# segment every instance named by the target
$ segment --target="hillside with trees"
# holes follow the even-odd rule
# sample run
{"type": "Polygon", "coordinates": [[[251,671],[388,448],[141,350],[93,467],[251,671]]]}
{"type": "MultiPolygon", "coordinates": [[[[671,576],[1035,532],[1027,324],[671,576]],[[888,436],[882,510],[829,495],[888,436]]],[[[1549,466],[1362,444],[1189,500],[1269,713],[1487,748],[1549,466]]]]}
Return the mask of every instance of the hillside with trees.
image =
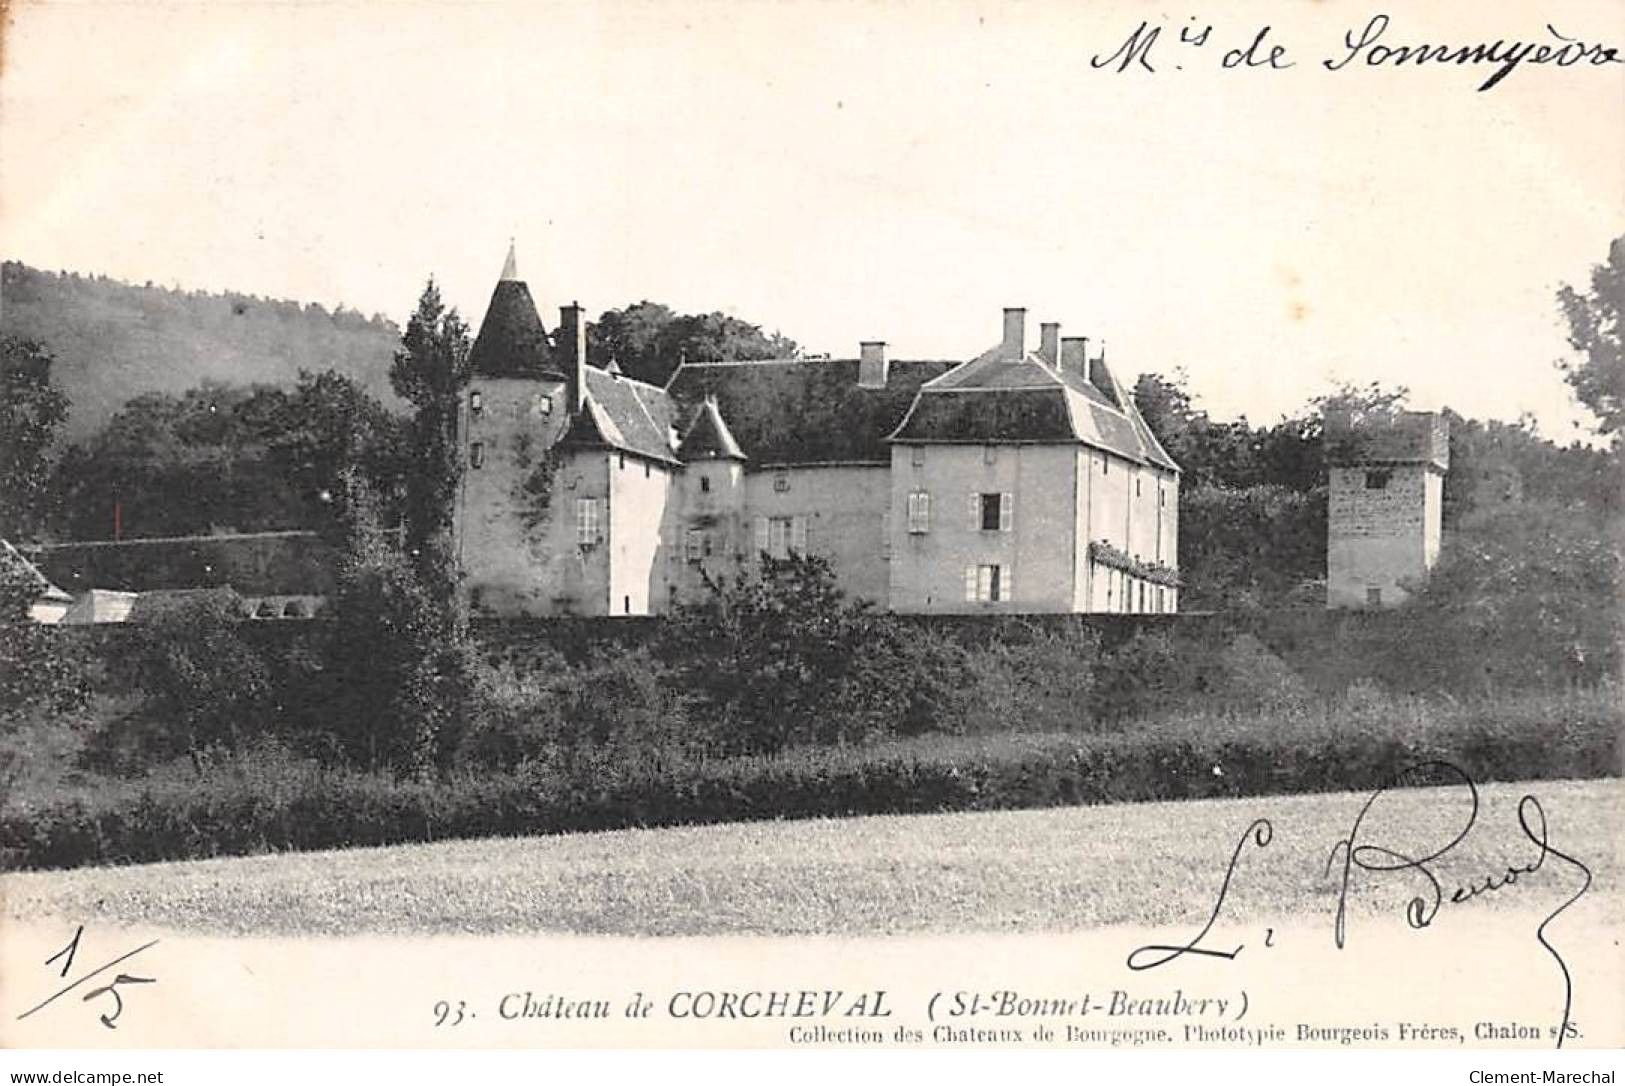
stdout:
{"type": "Polygon", "coordinates": [[[388,373],[400,330],[379,314],[369,318],[342,306],[330,312],[319,304],[270,299],[228,291],[215,293],[130,284],[102,276],[40,270],[9,260],[0,271],[0,333],[38,343],[55,359],[53,376],[71,404],[64,436],[83,439],[105,423],[133,396],[144,392],[177,395],[208,382],[293,386],[302,372],[337,371],[387,403],[392,402],[388,373]]]}

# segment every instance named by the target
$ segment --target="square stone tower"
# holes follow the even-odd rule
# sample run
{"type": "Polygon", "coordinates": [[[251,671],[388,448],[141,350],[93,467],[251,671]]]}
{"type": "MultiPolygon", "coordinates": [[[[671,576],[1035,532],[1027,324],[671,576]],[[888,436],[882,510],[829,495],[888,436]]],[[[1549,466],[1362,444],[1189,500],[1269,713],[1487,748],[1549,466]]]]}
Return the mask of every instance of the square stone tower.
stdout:
{"type": "Polygon", "coordinates": [[[1373,608],[1393,606],[1403,601],[1413,587],[1421,583],[1437,559],[1441,541],[1443,480],[1449,463],[1448,420],[1439,413],[1405,412],[1389,417],[1354,419],[1343,413],[1328,413],[1325,422],[1325,447],[1328,469],[1328,524],[1327,581],[1329,608],[1373,608]]]}

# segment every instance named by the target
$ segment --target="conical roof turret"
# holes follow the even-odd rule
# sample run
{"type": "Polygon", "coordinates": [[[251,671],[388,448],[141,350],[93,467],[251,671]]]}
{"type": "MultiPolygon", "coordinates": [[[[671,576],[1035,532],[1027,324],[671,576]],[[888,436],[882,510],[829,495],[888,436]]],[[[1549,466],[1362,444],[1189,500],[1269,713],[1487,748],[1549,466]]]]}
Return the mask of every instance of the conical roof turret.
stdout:
{"type": "Polygon", "coordinates": [[[470,354],[470,366],[475,376],[564,379],[553,360],[551,342],[526,283],[518,277],[516,254],[511,242],[500,277],[496,285],[470,354]]]}

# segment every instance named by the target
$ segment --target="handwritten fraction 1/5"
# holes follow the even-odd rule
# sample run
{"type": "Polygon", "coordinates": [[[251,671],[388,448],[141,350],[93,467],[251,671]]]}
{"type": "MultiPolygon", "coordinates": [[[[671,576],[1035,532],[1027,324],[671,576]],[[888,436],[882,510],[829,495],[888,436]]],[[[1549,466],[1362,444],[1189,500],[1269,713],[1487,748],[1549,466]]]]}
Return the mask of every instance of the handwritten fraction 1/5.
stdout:
{"type": "MultiPolygon", "coordinates": [[[[157,982],[157,978],[117,972],[109,982],[86,991],[81,998],[81,1004],[102,999],[99,1021],[109,1030],[117,1029],[117,1021],[124,1009],[124,998],[120,991],[123,985],[149,985],[157,982]]],[[[160,940],[154,939],[122,954],[79,976],[18,1016],[16,1020],[21,1021],[43,1010],[62,997],[157,945],[160,940]]],[[[43,963],[49,967],[61,962],[58,979],[66,979],[74,965],[84,933],[84,925],[79,925],[70,941],[60,950],[43,963]]]]}

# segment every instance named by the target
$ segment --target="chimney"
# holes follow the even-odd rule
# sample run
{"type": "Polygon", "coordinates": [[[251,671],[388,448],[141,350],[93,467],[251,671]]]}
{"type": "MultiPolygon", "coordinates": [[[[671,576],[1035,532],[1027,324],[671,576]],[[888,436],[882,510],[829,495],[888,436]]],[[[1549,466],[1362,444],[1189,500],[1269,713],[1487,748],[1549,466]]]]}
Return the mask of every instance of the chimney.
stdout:
{"type": "Polygon", "coordinates": [[[1105,363],[1105,343],[1103,339],[1100,354],[1088,362],[1088,380],[1102,391],[1110,395],[1112,394],[1112,386],[1107,374],[1105,363]]]}
{"type": "Polygon", "coordinates": [[[1088,373],[1087,352],[1089,337],[1063,337],[1060,342],[1059,367],[1064,371],[1069,371],[1087,379],[1088,373]]]}
{"type": "Polygon", "coordinates": [[[569,397],[569,410],[573,413],[581,411],[585,404],[586,328],[582,309],[577,301],[560,308],[560,323],[557,335],[557,349],[560,363],[567,376],[569,397]]]}
{"type": "Polygon", "coordinates": [[[1059,356],[1060,324],[1055,322],[1045,322],[1040,325],[1041,332],[1039,353],[1041,358],[1048,364],[1052,366],[1059,366],[1059,356]]]}
{"type": "Polygon", "coordinates": [[[1021,358],[1025,352],[1025,309],[1006,307],[1003,312],[1003,338],[1000,352],[1007,358],[1021,358]]]}
{"type": "Polygon", "coordinates": [[[863,341],[860,345],[860,359],[857,385],[861,388],[883,388],[887,385],[889,364],[886,355],[886,341],[863,341]]]}

